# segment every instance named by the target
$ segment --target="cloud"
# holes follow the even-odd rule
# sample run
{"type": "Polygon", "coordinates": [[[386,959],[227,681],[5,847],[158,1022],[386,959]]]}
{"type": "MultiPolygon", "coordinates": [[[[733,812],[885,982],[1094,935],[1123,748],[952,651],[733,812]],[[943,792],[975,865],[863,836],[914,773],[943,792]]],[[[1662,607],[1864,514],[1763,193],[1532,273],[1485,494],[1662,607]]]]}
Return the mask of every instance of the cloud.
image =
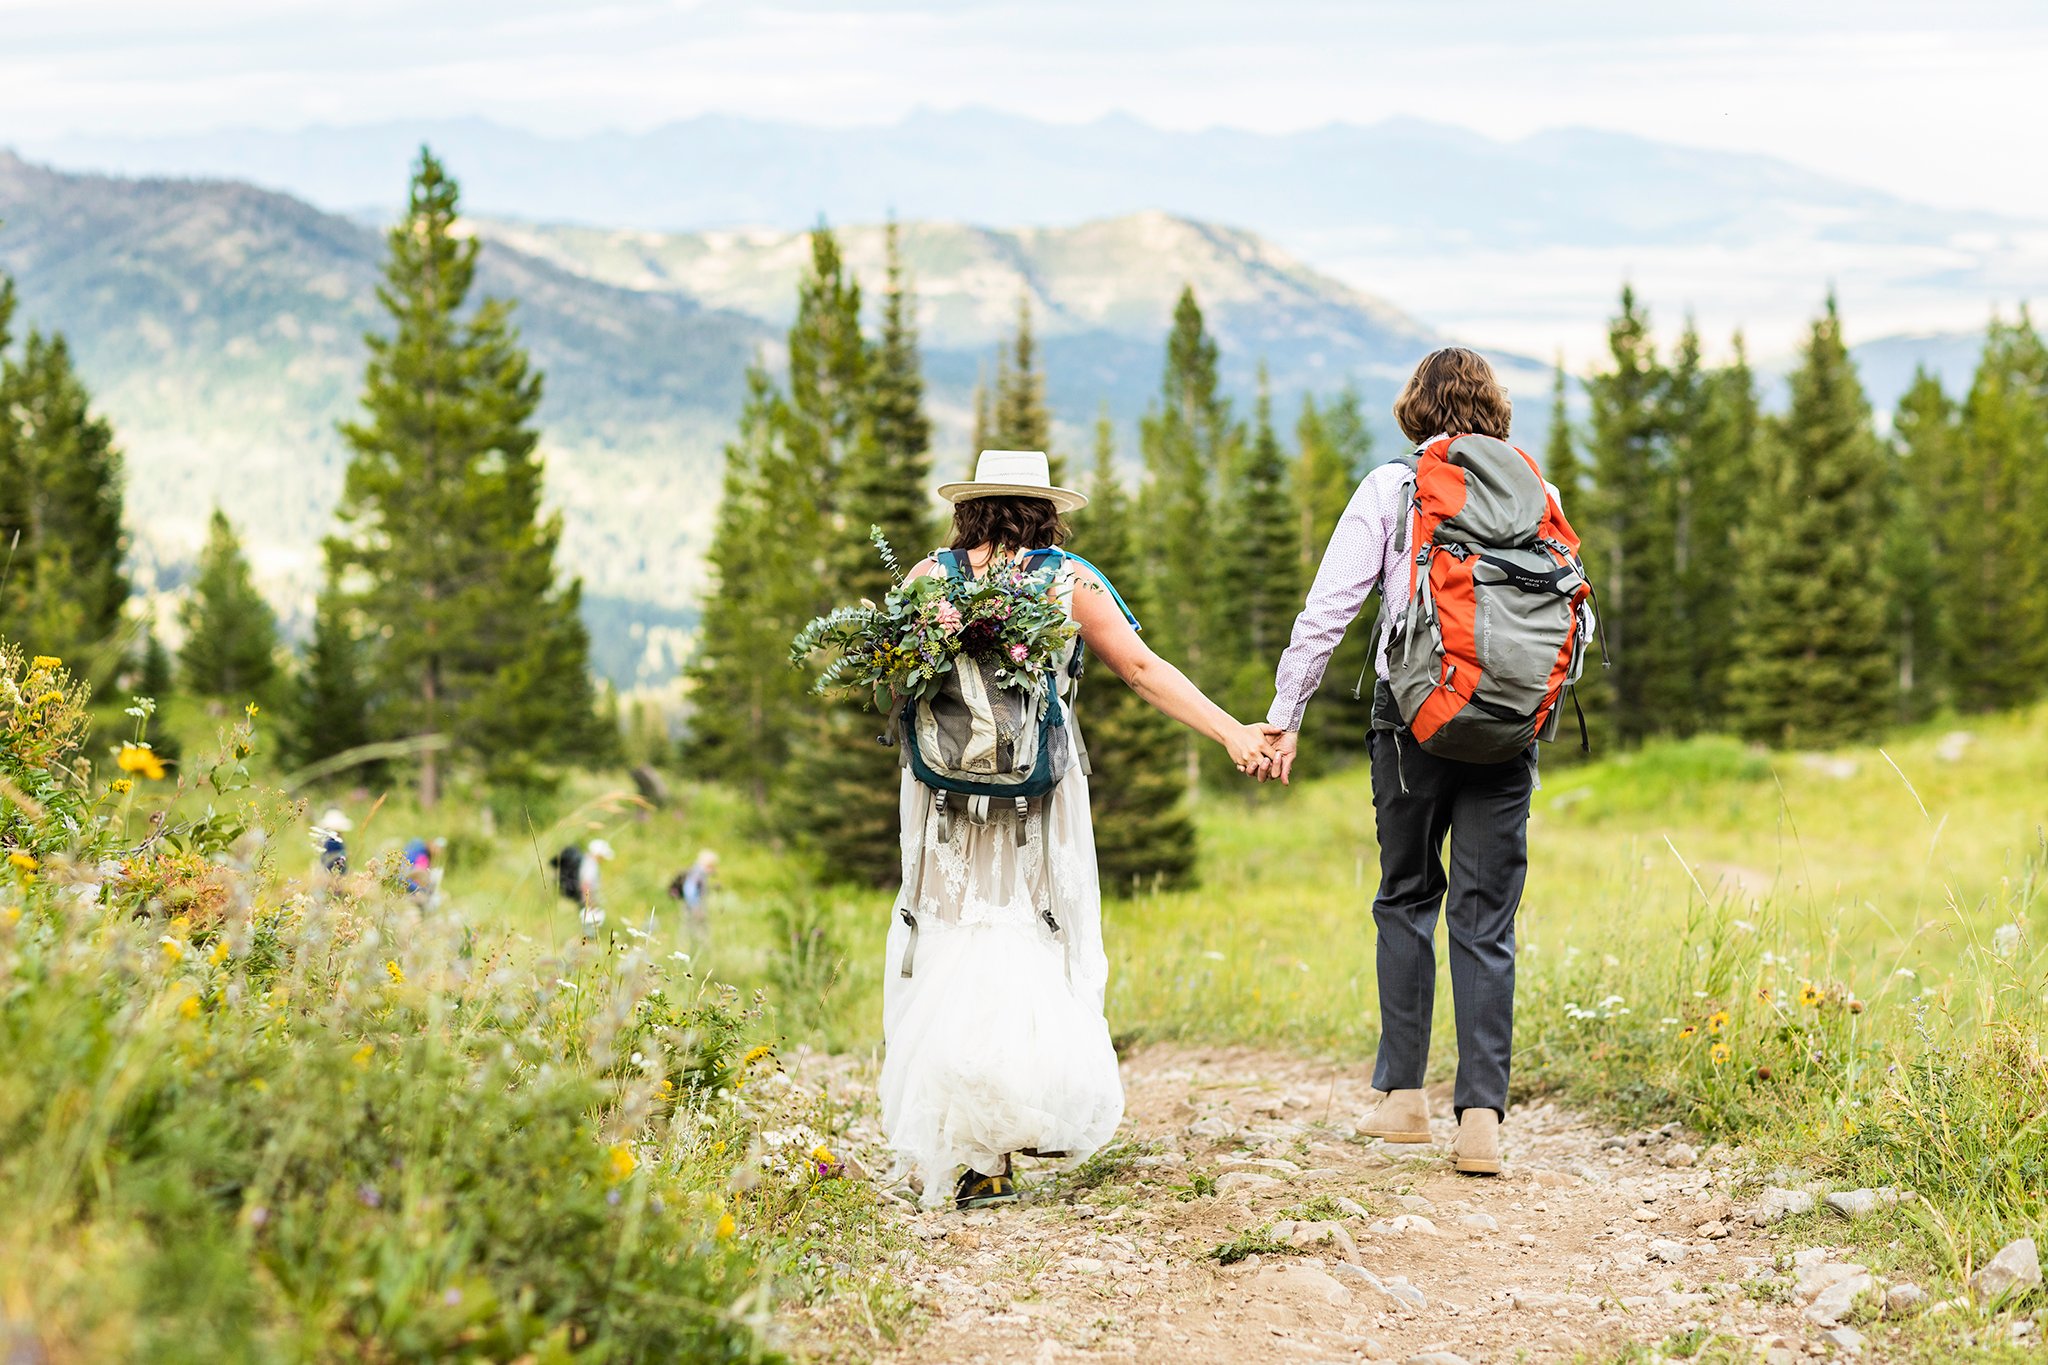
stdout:
{"type": "Polygon", "coordinates": [[[1124,111],[1169,127],[1226,125],[1275,130],[1413,114],[1508,137],[1566,124],[1613,128],[1700,145],[1769,152],[1927,202],[2048,214],[2048,183],[2009,175],[2048,116],[2048,14],[2021,0],[1939,5],[1888,0],[1666,4],[1598,0],[1566,6],[1466,0],[1453,7],[1402,0],[1288,0],[1101,5],[1098,0],[899,0],[895,3],[497,0],[207,0],[203,2],[0,0],[0,140],[48,138],[66,132],[130,134],[476,115],[550,132],[643,127],[714,110],[828,124],[891,121],[921,106],[979,105],[1068,122],[1124,111]]]}

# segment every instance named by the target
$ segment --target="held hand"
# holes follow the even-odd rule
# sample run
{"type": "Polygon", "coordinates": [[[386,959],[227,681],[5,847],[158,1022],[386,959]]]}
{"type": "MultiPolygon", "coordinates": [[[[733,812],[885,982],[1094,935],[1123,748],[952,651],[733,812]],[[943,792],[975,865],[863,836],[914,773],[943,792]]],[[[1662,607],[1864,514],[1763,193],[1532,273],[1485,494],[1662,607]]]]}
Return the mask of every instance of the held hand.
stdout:
{"type": "Polygon", "coordinates": [[[1273,744],[1274,756],[1259,774],[1261,782],[1276,778],[1286,785],[1291,785],[1291,770],[1297,754],[1299,737],[1298,732],[1290,731],[1278,733],[1273,744]]]}
{"type": "Polygon", "coordinates": [[[1227,731],[1223,741],[1233,763],[1240,772],[1248,775],[1261,776],[1273,757],[1271,738],[1276,732],[1271,727],[1261,724],[1244,724],[1227,731]]]}

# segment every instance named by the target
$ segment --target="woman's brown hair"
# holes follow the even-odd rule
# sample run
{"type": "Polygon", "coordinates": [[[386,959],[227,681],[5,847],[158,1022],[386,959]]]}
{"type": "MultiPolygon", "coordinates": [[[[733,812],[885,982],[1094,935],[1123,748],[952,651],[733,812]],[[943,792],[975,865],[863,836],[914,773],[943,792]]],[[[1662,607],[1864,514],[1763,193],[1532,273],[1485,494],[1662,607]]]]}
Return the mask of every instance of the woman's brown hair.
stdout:
{"type": "Polygon", "coordinates": [[[953,505],[952,549],[964,552],[988,545],[998,550],[1035,550],[1059,545],[1068,538],[1069,528],[1048,499],[1013,496],[993,496],[962,500],[953,505]]]}
{"type": "Polygon", "coordinates": [[[1475,351],[1460,347],[1446,347],[1432,352],[1421,360],[1392,408],[1400,428],[1411,441],[1422,442],[1440,434],[1481,434],[1504,440],[1508,439],[1513,406],[1506,390],[1499,384],[1489,363],[1475,351]]]}

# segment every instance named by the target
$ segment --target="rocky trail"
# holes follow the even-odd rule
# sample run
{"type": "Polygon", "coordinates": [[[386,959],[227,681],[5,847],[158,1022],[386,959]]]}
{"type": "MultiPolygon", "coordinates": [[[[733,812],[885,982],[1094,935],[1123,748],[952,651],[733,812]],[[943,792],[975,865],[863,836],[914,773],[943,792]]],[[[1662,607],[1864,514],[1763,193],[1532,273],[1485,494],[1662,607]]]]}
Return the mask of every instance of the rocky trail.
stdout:
{"type": "MultiPolygon", "coordinates": [[[[1699,1151],[1676,1129],[1616,1135],[1548,1102],[1516,1108],[1504,1129],[1508,1170],[1494,1179],[1455,1175],[1442,1151],[1453,1129],[1447,1094],[1431,1093],[1440,1143],[1433,1147],[1387,1147],[1354,1132],[1369,1095],[1361,1071],[1250,1050],[1150,1046],[1124,1060],[1129,1112],[1120,1143],[1071,1175],[1022,1170],[1024,1203],[975,1213],[925,1212],[892,1200],[889,1215],[909,1237],[885,1271],[907,1284],[920,1309],[905,1340],[877,1346],[879,1361],[1046,1365],[1059,1362],[1395,1361],[1414,1365],[1611,1358],[1634,1343],[1688,1356],[1705,1340],[1778,1365],[1812,1357],[1880,1356],[1887,1294],[1894,1313],[1919,1306],[1915,1286],[1886,1286],[1830,1250],[1781,1240],[1768,1224],[1814,1200],[1814,1192],[1775,1189],[1738,1207],[1734,1156],[1720,1147],[1699,1151]]],[[[841,1063],[815,1082],[860,1107],[861,1071],[841,1063]]],[[[860,1121],[848,1133],[856,1148],[878,1136],[860,1121]]]]}

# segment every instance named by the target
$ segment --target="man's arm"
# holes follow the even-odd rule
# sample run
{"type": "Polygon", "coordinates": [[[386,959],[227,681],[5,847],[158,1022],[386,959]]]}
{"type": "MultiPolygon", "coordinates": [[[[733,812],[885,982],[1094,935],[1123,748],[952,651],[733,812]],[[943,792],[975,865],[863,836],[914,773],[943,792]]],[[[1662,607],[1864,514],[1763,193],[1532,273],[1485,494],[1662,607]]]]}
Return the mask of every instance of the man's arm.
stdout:
{"type": "Polygon", "coordinates": [[[1275,698],[1267,716],[1270,723],[1288,732],[1298,732],[1308,703],[1324,677],[1330,657],[1377,583],[1396,516],[1401,477],[1376,471],[1361,483],[1336,528],[1276,672],[1275,698]]]}

